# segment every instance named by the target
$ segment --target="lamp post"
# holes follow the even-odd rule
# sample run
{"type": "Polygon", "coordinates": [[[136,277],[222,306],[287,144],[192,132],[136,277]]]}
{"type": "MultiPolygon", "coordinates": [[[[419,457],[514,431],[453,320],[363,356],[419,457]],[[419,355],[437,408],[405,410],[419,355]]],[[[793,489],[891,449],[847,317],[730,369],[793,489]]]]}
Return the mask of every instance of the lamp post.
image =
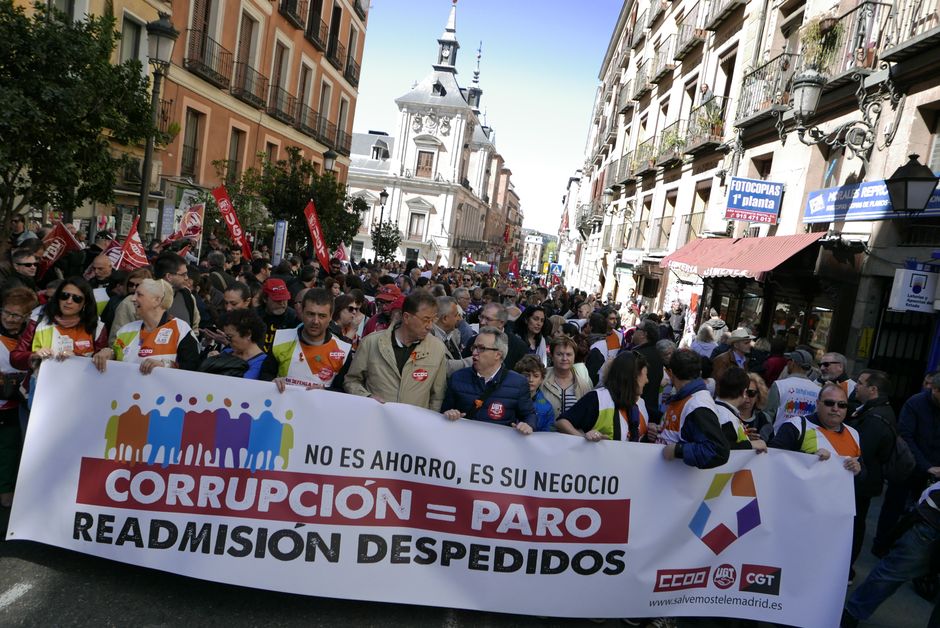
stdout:
{"type": "Polygon", "coordinates": [[[381,207],[380,208],[380,218],[379,225],[381,225],[384,220],[384,208],[388,199],[389,195],[386,189],[384,187],[379,195],[381,207]]]}
{"type": "MultiPolygon", "coordinates": [[[[175,41],[179,34],[170,21],[168,13],[159,12],[157,20],[149,22],[146,26],[148,38],[148,59],[153,68],[153,81],[151,101],[152,127],[156,129],[159,123],[159,97],[162,80],[169,67],[175,41]]],[[[150,134],[147,139],[142,168],[141,186],[139,197],[138,217],[146,222],[146,212],[149,202],[150,183],[155,134],[150,134]]],[[[156,228],[159,232],[160,225],[156,228]]]]}
{"type": "Polygon", "coordinates": [[[332,173],[335,166],[335,162],[338,155],[336,152],[330,149],[323,154],[324,166],[324,171],[332,173]]]}
{"type": "Polygon", "coordinates": [[[908,162],[897,169],[885,182],[892,207],[892,211],[912,216],[925,211],[935,189],[940,181],[928,167],[920,163],[917,154],[911,154],[908,162]]]}

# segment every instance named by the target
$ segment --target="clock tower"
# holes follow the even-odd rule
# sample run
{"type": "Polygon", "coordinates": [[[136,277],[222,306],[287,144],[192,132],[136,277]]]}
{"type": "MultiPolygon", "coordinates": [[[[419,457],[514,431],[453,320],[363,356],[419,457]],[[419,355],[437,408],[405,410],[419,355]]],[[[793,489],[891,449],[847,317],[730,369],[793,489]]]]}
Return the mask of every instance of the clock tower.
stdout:
{"type": "Polygon", "coordinates": [[[441,71],[447,71],[456,72],[456,59],[459,46],[456,36],[456,8],[457,0],[452,0],[452,6],[444,32],[438,40],[439,47],[437,63],[433,65],[434,69],[441,71]]]}

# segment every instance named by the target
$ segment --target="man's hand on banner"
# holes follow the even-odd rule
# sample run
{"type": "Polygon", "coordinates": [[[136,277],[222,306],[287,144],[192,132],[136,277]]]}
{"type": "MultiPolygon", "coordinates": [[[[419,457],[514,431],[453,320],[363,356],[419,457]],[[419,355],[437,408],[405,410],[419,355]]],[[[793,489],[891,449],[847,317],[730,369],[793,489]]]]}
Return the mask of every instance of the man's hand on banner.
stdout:
{"type": "Polygon", "coordinates": [[[451,421],[455,421],[461,418],[465,417],[465,413],[453,409],[452,410],[448,410],[443,413],[446,418],[451,421]]]}
{"type": "Polygon", "coordinates": [[[767,453],[768,447],[765,441],[759,438],[751,439],[750,442],[752,448],[755,452],[759,454],[763,453],[767,453]]]}
{"type": "Polygon", "coordinates": [[[830,453],[828,450],[824,449],[819,449],[816,453],[817,457],[822,461],[828,460],[830,457],[830,453]]]}
{"type": "Polygon", "coordinates": [[[160,359],[153,358],[149,358],[140,363],[140,372],[145,375],[150,374],[154,368],[159,367],[168,367],[168,361],[160,359]]]}
{"type": "Polygon", "coordinates": [[[93,355],[92,359],[93,363],[99,372],[103,373],[106,372],[107,362],[115,357],[114,350],[109,347],[105,347],[93,355]]]}
{"type": "Polygon", "coordinates": [[[513,428],[518,432],[523,435],[529,435],[533,433],[532,427],[526,423],[522,422],[517,423],[513,424],[513,428]]]}
{"type": "Polygon", "coordinates": [[[861,465],[858,459],[859,458],[849,457],[844,460],[844,468],[849,471],[854,475],[858,475],[861,470],[861,465]]]}
{"type": "Polygon", "coordinates": [[[597,442],[603,440],[609,440],[611,439],[600,432],[596,430],[590,430],[584,433],[585,439],[591,442],[597,442]]]}

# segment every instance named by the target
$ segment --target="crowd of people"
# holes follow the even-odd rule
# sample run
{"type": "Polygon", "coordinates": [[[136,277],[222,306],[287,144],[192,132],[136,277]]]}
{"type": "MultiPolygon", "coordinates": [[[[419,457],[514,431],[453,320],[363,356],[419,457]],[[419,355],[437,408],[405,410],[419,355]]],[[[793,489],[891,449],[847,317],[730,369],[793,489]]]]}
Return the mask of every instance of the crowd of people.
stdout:
{"type": "Polygon", "coordinates": [[[929,375],[923,392],[908,400],[897,419],[888,398],[889,375],[869,368],[850,379],[845,356],[804,346],[789,347],[784,337],[759,338],[748,327],[730,330],[715,310],[693,334],[689,309],[677,301],[663,314],[646,313],[632,303],[626,309],[578,290],[522,284],[491,275],[418,263],[353,264],[333,258],[328,269],[293,255],[273,266],[262,249],[248,261],[210,235],[201,260],[151,246],[149,265],[129,272],[112,268],[106,236],[37,277],[43,235],[26,230],[22,220],[14,223],[10,261],[0,267],[2,406],[0,414],[0,500],[5,508],[12,503],[19,455],[37,382],[45,360],[88,358],[103,372],[112,361],[135,363],[143,376],[163,367],[271,382],[276,388],[323,389],[431,409],[451,421],[473,420],[509,427],[520,434],[555,432],[596,442],[606,440],[660,444],[664,458],[702,469],[724,465],[731,450],[789,450],[824,459],[837,458],[854,477],[856,512],[851,562],[862,552],[869,503],[885,489],[885,471],[903,441],[914,455],[915,470],[889,482],[872,550],[884,558],[847,603],[845,625],[867,618],[907,578],[929,574],[928,548],[940,538],[940,494],[934,503],[928,485],[940,477],[940,374],[929,375]],[[918,513],[923,514],[898,537],[896,529],[918,513]]]}

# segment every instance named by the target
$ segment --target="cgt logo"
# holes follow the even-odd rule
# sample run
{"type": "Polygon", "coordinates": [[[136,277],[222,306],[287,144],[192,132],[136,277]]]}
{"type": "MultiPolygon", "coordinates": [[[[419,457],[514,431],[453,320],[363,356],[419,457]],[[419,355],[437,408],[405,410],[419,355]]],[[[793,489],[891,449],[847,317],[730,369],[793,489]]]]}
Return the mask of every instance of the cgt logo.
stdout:
{"type": "Polygon", "coordinates": [[[666,592],[697,588],[706,588],[710,571],[710,567],[704,567],[692,569],[683,569],[657,570],[654,592],[666,592]]]}
{"type": "Polygon", "coordinates": [[[742,567],[742,574],[739,587],[741,591],[773,595],[779,595],[782,568],[758,565],[744,564],[742,567]]]}

